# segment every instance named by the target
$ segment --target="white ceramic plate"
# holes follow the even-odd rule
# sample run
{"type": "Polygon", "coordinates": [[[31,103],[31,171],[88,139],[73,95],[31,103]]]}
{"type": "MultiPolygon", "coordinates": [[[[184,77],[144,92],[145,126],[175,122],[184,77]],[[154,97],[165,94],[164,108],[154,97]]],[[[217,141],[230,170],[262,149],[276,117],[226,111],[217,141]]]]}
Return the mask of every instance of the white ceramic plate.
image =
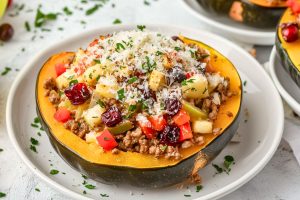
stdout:
{"type": "Polygon", "coordinates": [[[292,79],[287,72],[286,72],[281,64],[280,59],[277,55],[276,52],[276,48],[274,47],[271,53],[269,61],[269,71],[274,83],[282,97],[295,112],[300,116],[300,89],[297,85],[292,79]]]}
{"type": "Polygon", "coordinates": [[[34,173],[51,186],[71,197],[79,199],[90,198],[100,198],[100,193],[108,194],[111,199],[171,199],[175,200],[188,198],[183,195],[192,195],[187,199],[209,199],[221,197],[233,191],[254,177],[269,161],[276,149],[281,138],[283,127],[283,110],[280,96],[269,77],[256,60],[238,46],[213,34],[198,30],[161,25],[147,25],[148,29],[158,31],[169,36],[182,34],[188,37],[200,40],[214,47],[230,59],[238,69],[243,80],[247,81],[243,103],[242,114],[244,118],[241,123],[238,131],[240,136],[240,144],[229,144],[213,163],[222,164],[224,155],[230,154],[235,157],[236,163],[232,169],[230,175],[222,174],[214,176],[215,170],[210,164],[199,173],[203,179],[203,190],[197,193],[194,186],[184,187],[180,189],[173,187],[151,190],[136,188],[129,186],[118,186],[106,185],[89,180],[87,181],[97,186],[95,190],[86,190],[82,184],[83,180],[81,174],[69,167],[55,152],[44,132],[41,137],[37,136],[38,129],[31,127],[31,123],[36,115],[35,108],[35,78],[42,64],[53,54],[62,51],[74,51],[79,47],[84,47],[97,36],[117,31],[134,29],[136,27],[124,25],[95,29],[65,40],[48,48],[37,55],[26,65],[14,83],[9,95],[7,105],[7,126],[11,141],[22,159],[34,173]],[[30,137],[37,138],[40,142],[37,154],[29,150],[30,142],[30,137]],[[50,169],[56,169],[67,174],[49,175],[50,169]],[[245,113],[244,109],[249,110],[249,120],[245,113]],[[86,195],[82,194],[83,190],[88,191],[86,195]]]}
{"type": "Polygon", "coordinates": [[[200,20],[216,30],[213,31],[220,34],[220,35],[229,37],[244,43],[262,45],[273,45],[275,40],[275,30],[269,29],[265,30],[246,26],[240,23],[235,22],[228,18],[223,16],[219,16],[209,13],[202,9],[202,7],[194,0],[182,0],[184,7],[192,14],[200,20]]]}

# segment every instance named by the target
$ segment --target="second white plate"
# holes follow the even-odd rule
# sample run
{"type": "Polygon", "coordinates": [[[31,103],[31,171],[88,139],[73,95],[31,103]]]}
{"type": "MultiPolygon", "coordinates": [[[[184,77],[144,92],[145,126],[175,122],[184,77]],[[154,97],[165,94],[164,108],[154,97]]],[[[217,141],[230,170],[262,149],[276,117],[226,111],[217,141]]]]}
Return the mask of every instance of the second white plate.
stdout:
{"type": "Polygon", "coordinates": [[[202,9],[202,7],[194,0],[182,0],[182,3],[187,10],[200,20],[213,28],[215,33],[219,34],[226,37],[235,39],[235,40],[249,44],[266,45],[273,45],[275,41],[275,30],[266,30],[255,28],[250,27],[233,21],[228,18],[223,16],[219,16],[209,13],[202,9]]]}

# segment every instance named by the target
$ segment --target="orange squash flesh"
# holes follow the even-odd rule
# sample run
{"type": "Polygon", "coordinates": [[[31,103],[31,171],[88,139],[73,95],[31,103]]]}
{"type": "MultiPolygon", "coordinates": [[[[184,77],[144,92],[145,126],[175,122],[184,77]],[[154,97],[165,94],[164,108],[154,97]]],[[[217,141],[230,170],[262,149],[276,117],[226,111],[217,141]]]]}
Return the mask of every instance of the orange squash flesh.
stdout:
{"type": "MultiPolygon", "coordinates": [[[[50,102],[47,97],[44,96],[45,90],[43,86],[44,81],[50,77],[56,77],[55,68],[54,66],[59,63],[65,62],[75,55],[71,52],[64,52],[52,56],[44,65],[41,69],[37,81],[37,87],[36,94],[38,109],[44,122],[57,141],[74,153],[78,155],[83,159],[89,162],[102,165],[126,167],[131,168],[146,169],[160,168],[174,166],[186,159],[196,154],[216,139],[218,136],[211,134],[205,134],[205,143],[200,146],[195,145],[195,146],[185,149],[180,149],[180,152],[183,156],[181,160],[174,160],[162,158],[158,159],[152,155],[130,152],[121,152],[116,155],[109,152],[103,152],[101,148],[95,144],[89,144],[68,130],[64,128],[63,124],[56,121],[53,117],[55,112],[55,107],[50,102]]],[[[202,43],[181,37],[187,43],[194,43],[209,50],[211,54],[211,65],[214,70],[219,72],[222,76],[230,78],[230,90],[237,95],[230,98],[223,104],[221,106],[218,114],[217,119],[214,123],[214,128],[222,128],[221,135],[232,124],[239,114],[241,105],[242,87],[240,78],[236,70],[231,62],[218,52],[202,43]],[[228,117],[227,112],[231,112],[233,116],[228,117]]]]}
{"type": "Polygon", "coordinates": [[[249,0],[250,2],[259,6],[267,7],[272,8],[276,8],[276,7],[278,8],[283,7],[287,7],[286,2],[282,1],[279,1],[281,2],[275,4],[275,3],[273,4],[269,2],[271,1],[265,0],[249,0]]]}

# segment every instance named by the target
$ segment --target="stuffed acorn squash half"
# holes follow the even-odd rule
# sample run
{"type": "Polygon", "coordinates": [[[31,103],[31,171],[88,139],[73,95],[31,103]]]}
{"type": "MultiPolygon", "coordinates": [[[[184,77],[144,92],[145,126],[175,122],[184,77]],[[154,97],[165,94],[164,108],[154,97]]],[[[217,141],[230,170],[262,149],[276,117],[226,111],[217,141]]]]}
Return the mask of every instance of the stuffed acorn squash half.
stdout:
{"type": "Polygon", "coordinates": [[[99,37],[89,44],[85,50],[81,49],[77,52],[63,52],[52,56],[42,67],[37,77],[36,94],[37,112],[54,148],[66,162],[81,173],[97,181],[108,183],[120,183],[124,182],[138,187],[162,187],[177,184],[190,178],[196,182],[200,180],[198,170],[203,167],[221,151],[231,139],[237,130],[240,119],[240,114],[242,95],[242,85],[238,72],[230,61],[214,49],[200,42],[180,36],[167,37],[159,33],[142,30],[132,30],[99,37]]]}
{"type": "Polygon", "coordinates": [[[300,1],[291,1],[290,7],[286,10],[282,16],[277,29],[276,39],[275,43],[278,56],[279,55],[282,65],[289,74],[296,84],[300,87],[300,44],[299,32],[300,14],[300,1]]]}
{"type": "Polygon", "coordinates": [[[229,17],[233,20],[244,24],[248,26],[259,28],[275,28],[286,6],[286,0],[197,0],[197,1],[205,11],[211,12],[220,15],[224,15],[229,17]]]}

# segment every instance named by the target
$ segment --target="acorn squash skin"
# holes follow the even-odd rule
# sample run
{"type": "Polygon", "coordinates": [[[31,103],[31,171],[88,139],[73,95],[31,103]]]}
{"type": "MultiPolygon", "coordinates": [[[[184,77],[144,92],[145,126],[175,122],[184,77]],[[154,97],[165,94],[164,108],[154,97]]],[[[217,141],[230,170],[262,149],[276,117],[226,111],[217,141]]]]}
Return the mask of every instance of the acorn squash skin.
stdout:
{"type": "Polygon", "coordinates": [[[282,16],[277,28],[276,35],[275,43],[277,55],[279,56],[281,63],[284,68],[288,73],[293,80],[298,86],[300,89],[300,59],[298,54],[300,47],[300,39],[294,42],[290,43],[285,42],[281,35],[281,30],[280,26],[282,23],[286,23],[296,21],[295,17],[290,13],[292,13],[290,9],[287,9],[282,16]]]}
{"type": "Polygon", "coordinates": [[[221,15],[227,15],[229,18],[229,13],[232,6],[234,2],[241,2],[241,5],[243,9],[242,15],[243,21],[239,23],[242,23],[248,26],[258,28],[275,28],[279,19],[282,14],[284,10],[284,8],[280,7],[264,7],[256,5],[248,1],[242,0],[197,0],[197,1],[203,8],[203,9],[216,14],[221,15]]]}
{"type": "MultiPolygon", "coordinates": [[[[41,121],[42,126],[47,134],[52,145],[57,153],[74,169],[94,180],[108,184],[120,184],[124,183],[139,187],[155,188],[159,188],[174,185],[186,181],[192,174],[196,172],[210,161],[215,158],[228,143],[236,132],[241,118],[240,109],[241,111],[242,93],[242,84],[237,72],[235,71],[238,78],[237,82],[239,82],[235,88],[239,88],[239,93],[235,98],[237,103],[236,108],[236,112],[230,120],[231,123],[224,129],[220,135],[214,136],[210,143],[200,150],[192,155],[181,160],[177,163],[164,166],[140,168],[138,167],[118,166],[114,165],[114,163],[108,164],[100,164],[83,158],[83,156],[70,147],[63,143],[60,134],[56,135],[53,131],[56,127],[51,127],[49,126],[45,117],[49,113],[42,113],[41,104],[46,103],[39,101],[38,89],[36,89],[36,95],[37,113],[41,121]]],[[[215,63],[217,59],[227,59],[222,57],[220,58],[221,54],[218,54],[214,57],[215,63]]],[[[71,53],[62,53],[67,57],[74,55],[71,53]]],[[[186,38],[186,43],[197,42],[186,38]]],[[[201,46],[205,46],[211,51],[216,51],[203,44],[201,46]]],[[[45,64],[40,71],[38,76],[39,78],[42,70],[45,64]]],[[[38,77],[37,81],[37,87],[39,84],[39,79],[38,77]]],[[[142,165],[140,163],[136,163],[136,166],[142,165]]],[[[50,61],[54,56],[47,61],[50,61]]],[[[76,146],[80,144],[73,144],[76,146]]],[[[136,156],[139,153],[135,153],[136,156]]]]}

